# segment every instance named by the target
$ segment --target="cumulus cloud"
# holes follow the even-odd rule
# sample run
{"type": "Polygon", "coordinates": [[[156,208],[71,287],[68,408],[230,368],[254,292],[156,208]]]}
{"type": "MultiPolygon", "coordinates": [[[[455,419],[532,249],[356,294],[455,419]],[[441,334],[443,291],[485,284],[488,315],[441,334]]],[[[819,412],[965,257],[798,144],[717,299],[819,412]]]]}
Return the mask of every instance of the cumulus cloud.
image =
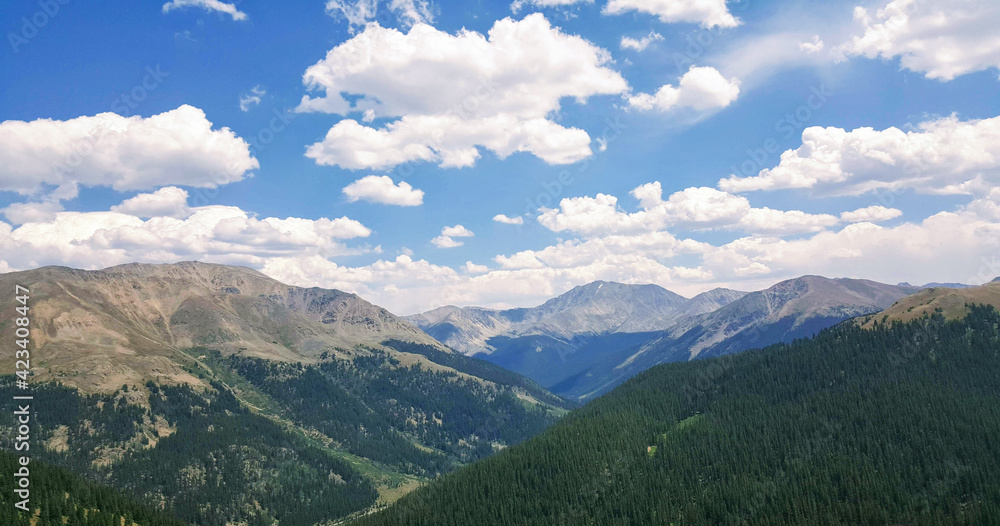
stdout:
{"type": "Polygon", "coordinates": [[[163,13],[167,13],[173,10],[189,7],[196,7],[204,9],[211,12],[217,12],[229,15],[235,20],[239,21],[248,19],[246,14],[238,10],[234,4],[223,2],[219,0],[172,0],[162,6],[163,13]]]}
{"type": "Polygon", "coordinates": [[[184,104],[177,109],[146,118],[105,113],[62,121],[41,119],[28,122],[11,120],[0,123],[0,184],[0,189],[25,194],[37,193],[46,186],[108,186],[120,191],[150,189],[166,185],[213,187],[241,180],[259,166],[247,143],[228,128],[214,129],[202,110],[184,104]]]}
{"type": "Polygon", "coordinates": [[[737,27],[741,22],[730,13],[726,5],[726,0],[610,0],[606,5],[603,12],[610,15],[622,14],[631,11],[636,11],[656,16],[664,23],[686,22],[699,24],[703,27],[737,27]]]}
{"type": "Polygon", "coordinates": [[[400,206],[420,206],[423,202],[424,191],[414,188],[408,183],[402,180],[398,185],[393,182],[392,177],[386,176],[369,175],[351,183],[342,190],[350,202],[361,200],[377,203],[400,206]]]}
{"type": "Polygon", "coordinates": [[[637,39],[626,36],[622,36],[620,43],[621,49],[631,49],[637,51],[644,51],[648,46],[654,42],[663,40],[663,36],[655,31],[650,31],[649,35],[637,39]]]}
{"type": "Polygon", "coordinates": [[[719,182],[719,188],[729,192],[741,192],[790,188],[810,188],[817,192],[838,195],[856,195],[878,189],[893,190],[911,188],[924,193],[949,194],[967,194],[1000,184],[1000,154],[995,146],[1000,143],[1000,117],[980,120],[962,121],[953,116],[921,123],[915,130],[906,132],[894,127],[879,131],[865,127],[849,131],[834,127],[809,127],[802,132],[802,147],[782,153],[779,164],[773,168],[761,170],[758,175],[745,177],[734,175],[719,182]]]}
{"type": "Polygon", "coordinates": [[[981,283],[1000,273],[1000,189],[954,212],[943,212],[916,223],[905,223],[888,229],[870,222],[852,223],[838,230],[830,228],[792,240],[766,235],[751,235],[717,245],[678,237],[664,230],[606,234],[585,239],[571,239],[537,250],[526,250],[493,258],[499,269],[467,263],[459,271],[404,255],[358,267],[343,266],[319,256],[269,258],[261,268],[265,273],[292,284],[338,288],[357,293],[402,315],[444,305],[533,306],[576,286],[600,279],[634,283],[656,283],[688,296],[718,286],[747,290],[763,289],[777,281],[809,273],[836,276],[848,275],[893,283],[903,280],[913,282],[946,281],[981,283]]]}
{"type": "MultiPolygon", "coordinates": [[[[351,219],[257,219],[238,208],[221,206],[191,208],[187,217],[154,217],[146,220],[119,212],[56,212],[56,219],[14,227],[0,221],[0,272],[55,263],[90,269],[132,261],[164,262],[193,259],[251,266],[289,284],[328,287],[355,292],[402,315],[448,304],[529,307],[575,286],[599,279],[636,283],[656,283],[689,296],[716,286],[750,290],[763,288],[779,280],[804,274],[849,275],[889,282],[955,281],[980,283],[1000,273],[1000,190],[996,189],[954,212],[940,212],[920,222],[886,228],[867,221],[852,223],[838,230],[830,228],[792,240],[765,234],[748,235],[719,245],[683,238],[663,229],[605,233],[582,239],[568,239],[541,249],[497,255],[495,268],[468,262],[457,270],[415,258],[410,253],[360,266],[346,266],[330,260],[359,250],[344,246],[345,240],[366,238],[371,231],[351,219]]],[[[670,194],[685,217],[713,218],[712,212],[687,202],[712,196],[729,199],[700,189],[670,194]]],[[[633,190],[633,195],[648,207],[663,206],[659,184],[651,183],[633,190]]],[[[876,207],[854,211],[848,221],[894,215],[876,207]]],[[[442,234],[459,238],[472,233],[460,224],[442,229],[442,234]]],[[[799,214],[790,213],[779,219],[787,222],[799,214]]]]}
{"type": "Polygon", "coordinates": [[[758,235],[769,236],[785,236],[795,234],[819,232],[836,225],[841,221],[836,217],[828,214],[812,214],[797,210],[786,211],[763,208],[751,208],[740,220],[737,226],[741,230],[758,235]]]}
{"type": "Polygon", "coordinates": [[[266,91],[258,85],[254,87],[247,93],[239,97],[239,106],[242,112],[248,112],[252,107],[259,105],[266,91]]]}
{"type": "Polygon", "coordinates": [[[462,267],[464,271],[468,274],[483,274],[490,271],[488,266],[484,265],[476,264],[468,260],[462,267]]]}
{"type": "Polygon", "coordinates": [[[430,241],[439,248],[455,248],[463,245],[464,243],[453,238],[473,237],[475,233],[460,224],[453,226],[447,226],[442,229],[441,234],[430,241]]]}
{"type": "Polygon", "coordinates": [[[175,187],[164,187],[152,193],[140,194],[124,201],[120,204],[112,207],[110,211],[137,216],[141,218],[149,218],[158,216],[180,218],[187,217],[192,213],[187,204],[188,194],[185,190],[175,187]]]}
{"type": "Polygon", "coordinates": [[[565,127],[550,119],[560,108],[562,98],[571,97],[582,103],[591,96],[626,92],[627,84],[619,74],[606,66],[611,59],[606,51],[577,36],[568,35],[553,27],[537,12],[518,21],[509,18],[497,21],[487,35],[465,30],[453,35],[419,23],[406,33],[371,24],[364,31],[329,51],[324,59],[307,69],[303,80],[311,90],[324,92],[324,96],[304,96],[297,111],[398,118],[381,127],[366,126],[354,118],[345,118],[332,127],[323,140],[308,147],[306,155],[322,165],[335,165],[350,169],[385,169],[407,162],[435,162],[444,167],[466,167],[474,165],[482,147],[503,158],[517,152],[528,152],[551,164],[573,163],[591,155],[591,138],[585,130],[565,127]]]}
{"type": "Polygon", "coordinates": [[[15,224],[50,221],[55,218],[57,213],[63,211],[63,205],[57,201],[41,201],[43,202],[14,203],[2,209],[2,212],[8,220],[15,224]]]}
{"type": "Polygon", "coordinates": [[[513,217],[509,217],[504,214],[496,214],[492,219],[493,221],[505,224],[516,225],[523,225],[524,222],[523,217],[517,216],[513,217]]]}
{"type": "Polygon", "coordinates": [[[823,50],[825,46],[819,35],[814,35],[809,42],[804,42],[800,43],[799,48],[807,53],[817,53],[823,50]]]}
{"type": "Polygon", "coordinates": [[[410,27],[418,23],[432,23],[434,19],[433,12],[429,2],[421,0],[391,0],[387,1],[371,0],[329,0],[326,4],[326,11],[330,16],[343,18],[347,20],[353,32],[357,27],[362,27],[377,20],[384,22],[386,15],[394,16],[403,27],[410,27]]]}
{"type": "Polygon", "coordinates": [[[725,269],[733,269],[732,277],[738,277],[740,268],[747,275],[757,274],[782,277],[813,273],[827,275],[842,275],[849,268],[852,275],[892,283],[903,281],[917,282],[946,281],[981,283],[1000,273],[1000,225],[995,218],[983,217],[970,206],[956,212],[940,212],[918,223],[905,223],[888,229],[870,222],[853,223],[838,231],[824,231],[810,237],[791,241],[774,238],[742,238],[722,246],[704,255],[704,265],[717,271],[717,277],[725,279],[725,269]]]}
{"type": "Polygon", "coordinates": [[[174,217],[160,215],[146,219],[129,212],[135,211],[143,215],[166,203],[180,204],[183,190],[163,189],[155,193],[137,196],[106,212],[56,212],[52,218],[23,224],[16,228],[0,222],[0,252],[7,263],[15,268],[30,268],[52,264],[86,268],[98,268],[135,261],[164,262],[192,259],[261,267],[268,258],[317,256],[332,257],[360,252],[345,245],[344,240],[368,237],[371,231],[358,221],[343,217],[334,219],[270,218],[259,219],[239,208],[228,206],[210,206],[190,208],[174,217]]]}
{"type": "Polygon", "coordinates": [[[706,229],[719,228],[744,231],[753,234],[782,236],[819,231],[839,223],[839,218],[826,214],[811,214],[797,210],[785,211],[752,207],[746,198],[703,187],[688,188],[674,193],[666,200],[662,199],[661,183],[655,182],[639,186],[630,193],[639,201],[641,210],[631,213],[620,210],[616,196],[599,194],[595,197],[564,198],[557,209],[544,209],[537,219],[540,224],[555,232],[570,231],[587,237],[655,231],[670,227],[686,229],[706,229]]]}
{"type": "Polygon", "coordinates": [[[593,3],[593,0],[515,0],[510,6],[512,12],[516,14],[522,9],[527,6],[532,6],[538,8],[543,8],[562,7],[582,3],[593,3]]]}
{"type": "Polygon", "coordinates": [[[865,222],[877,223],[890,220],[901,216],[903,211],[893,208],[889,208],[878,205],[857,209],[853,211],[845,212],[840,215],[841,220],[848,223],[865,222]]]}
{"type": "Polygon", "coordinates": [[[644,111],[655,110],[664,112],[680,108],[689,108],[699,111],[706,111],[725,107],[737,99],[740,92],[740,80],[735,78],[726,80],[717,69],[709,67],[692,67],[681,78],[677,86],[665,85],[659,88],[655,94],[641,93],[627,96],[627,102],[631,108],[644,111]]]}
{"type": "Polygon", "coordinates": [[[864,33],[842,46],[841,51],[846,55],[857,55],[873,58],[892,59],[898,57],[903,68],[922,73],[929,78],[947,81],[960,75],[992,68],[1000,68],[1000,34],[996,29],[1000,24],[1000,3],[990,0],[891,0],[873,14],[863,7],[855,7],[854,19],[864,27],[864,33]]]}

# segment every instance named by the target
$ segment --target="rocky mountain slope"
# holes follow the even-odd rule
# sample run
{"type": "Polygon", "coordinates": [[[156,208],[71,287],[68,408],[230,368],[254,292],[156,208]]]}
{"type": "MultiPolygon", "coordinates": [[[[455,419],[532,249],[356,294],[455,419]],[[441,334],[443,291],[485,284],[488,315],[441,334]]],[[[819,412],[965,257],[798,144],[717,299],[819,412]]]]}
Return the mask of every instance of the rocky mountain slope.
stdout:
{"type": "Polygon", "coordinates": [[[804,276],[779,283],[765,290],[750,293],[716,310],[679,320],[676,324],[637,347],[626,349],[557,385],[549,386],[553,391],[574,398],[587,399],[606,391],[630,377],[657,364],[726,354],[811,336],[820,330],[852,317],[879,312],[918,289],[911,287],[903,287],[856,279],[831,279],[818,276],[804,276]]]}
{"type": "Polygon", "coordinates": [[[597,281],[573,289],[536,307],[504,310],[495,310],[476,307],[444,307],[406,318],[413,323],[445,344],[468,355],[489,354],[497,349],[490,339],[496,337],[514,338],[529,336],[542,336],[564,340],[583,335],[593,335],[620,332],[626,333],[643,332],[661,329],[687,299],[656,285],[630,285],[611,282],[597,281]]]}
{"type": "Polygon", "coordinates": [[[529,377],[545,386],[554,385],[623,350],[641,344],[658,331],[671,327],[684,318],[712,311],[740,297],[746,293],[724,289],[716,289],[688,299],[655,285],[631,285],[611,282],[597,281],[571,290],[536,307],[504,310],[494,310],[475,307],[443,307],[408,319],[442,342],[467,354],[473,355],[529,377]]]}
{"type": "MultiPolygon", "coordinates": [[[[0,299],[0,344],[14,349],[15,288],[18,284],[30,290],[32,388],[38,413],[32,419],[33,458],[58,465],[124,492],[192,524],[263,526],[324,523],[399,497],[426,480],[529,438],[557,420],[571,406],[525,377],[450,350],[403,319],[350,293],[285,285],[247,268],[195,263],[167,265],[126,265],[93,272],[54,267],[0,275],[0,290],[11,291],[0,299]]],[[[13,379],[13,358],[0,362],[0,394],[8,398],[20,392],[13,379]]],[[[12,426],[0,426],[0,449],[14,444],[12,426]]]]}
{"type": "MultiPolygon", "coordinates": [[[[390,338],[446,348],[405,321],[355,295],[335,290],[287,286],[249,268],[187,262],[170,265],[123,265],[94,272],[60,267],[49,267],[0,275],[0,289],[13,291],[16,284],[30,289],[32,338],[37,351],[40,380],[56,379],[86,392],[111,391],[126,383],[140,385],[151,379],[161,382],[201,384],[183,369],[192,360],[178,350],[205,345],[221,352],[289,361],[315,362],[322,354],[349,354],[359,344],[377,345],[390,338]]],[[[0,296],[0,327],[6,327],[14,314],[14,294],[0,296]]],[[[7,362],[0,364],[1,372],[11,372],[7,362]]],[[[13,331],[4,330],[4,338],[13,331]]]]}

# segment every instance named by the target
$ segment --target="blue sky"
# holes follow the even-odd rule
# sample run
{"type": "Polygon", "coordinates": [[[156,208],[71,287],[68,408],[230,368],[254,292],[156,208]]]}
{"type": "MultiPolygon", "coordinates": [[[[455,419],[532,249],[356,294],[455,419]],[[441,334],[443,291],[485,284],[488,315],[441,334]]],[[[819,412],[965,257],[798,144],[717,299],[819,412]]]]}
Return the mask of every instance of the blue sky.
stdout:
{"type": "Polygon", "coordinates": [[[748,291],[805,273],[899,281],[984,281],[1000,274],[1000,102],[998,84],[1000,7],[985,1],[884,0],[861,2],[614,0],[529,0],[524,2],[312,1],[288,3],[204,0],[87,3],[54,1],[3,6],[0,80],[0,272],[53,264],[95,269],[131,261],[167,262],[194,259],[252,266],[288,283],[344,288],[404,314],[448,304],[531,305],[594,279],[657,283],[687,296],[719,285],[748,291]]]}

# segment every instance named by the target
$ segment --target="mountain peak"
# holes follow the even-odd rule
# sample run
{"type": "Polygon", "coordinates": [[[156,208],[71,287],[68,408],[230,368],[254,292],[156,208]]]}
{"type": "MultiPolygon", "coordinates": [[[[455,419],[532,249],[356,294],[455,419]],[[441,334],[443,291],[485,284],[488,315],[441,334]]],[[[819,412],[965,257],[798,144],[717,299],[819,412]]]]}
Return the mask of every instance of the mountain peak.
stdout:
{"type": "MultiPolygon", "coordinates": [[[[103,392],[125,384],[140,385],[151,379],[161,382],[197,384],[203,383],[183,368],[192,360],[181,350],[196,347],[207,347],[223,352],[286,361],[314,361],[324,353],[350,353],[360,345],[377,346],[390,339],[425,344],[444,350],[438,342],[386,310],[349,293],[331,289],[305,288],[286,285],[250,268],[196,262],[168,264],[127,264],[93,271],[51,267],[0,275],[0,287],[13,288],[15,283],[31,287],[38,330],[37,344],[49,361],[46,373],[88,392],[103,392]]],[[[0,298],[0,309],[11,312],[13,297],[0,298]]]]}
{"type": "Polygon", "coordinates": [[[655,284],[627,284],[610,281],[599,280],[577,286],[537,307],[497,310],[469,307],[459,309],[444,307],[406,318],[413,323],[447,345],[469,355],[494,350],[488,340],[497,336],[521,337],[538,335],[562,340],[581,335],[593,335],[620,332],[630,333],[651,331],[662,329],[673,314],[687,299],[655,284]]]}

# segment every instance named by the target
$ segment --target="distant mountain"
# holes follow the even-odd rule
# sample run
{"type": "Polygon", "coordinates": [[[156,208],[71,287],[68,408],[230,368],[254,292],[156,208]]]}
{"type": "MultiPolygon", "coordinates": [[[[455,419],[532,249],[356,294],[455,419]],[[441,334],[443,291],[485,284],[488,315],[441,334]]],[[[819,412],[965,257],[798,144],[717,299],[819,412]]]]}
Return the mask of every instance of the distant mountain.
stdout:
{"type": "MultiPolygon", "coordinates": [[[[31,458],[56,464],[124,492],[191,524],[243,524],[257,526],[324,523],[393,499],[424,481],[536,435],[572,406],[530,380],[494,365],[454,352],[404,320],[352,294],[335,290],[291,287],[247,268],[189,262],[170,265],[127,265],[96,271],[51,267],[0,275],[0,289],[14,291],[16,284],[29,288],[33,408],[31,458]]],[[[11,293],[0,298],[0,345],[13,350],[17,299],[11,293]]],[[[0,365],[0,398],[17,395],[13,358],[0,365]]],[[[14,444],[14,426],[0,426],[0,449],[14,444]]]]}
{"type": "Polygon", "coordinates": [[[687,299],[656,285],[630,285],[612,282],[597,281],[575,288],[537,307],[497,310],[474,307],[445,307],[405,318],[446,345],[468,355],[488,354],[496,350],[489,340],[496,336],[508,337],[543,336],[564,340],[581,335],[593,335],[617,332],[644,332],[660,329],[687,299]]]}
{"type": "Polygon", "coordinates": [[[492,337],[507,331],[512,327],[517,316],[511,311],[503,311],[474,307],[464,307],[446,306],[421,314],[406,317],[406,319],[434,338],[451,348],[470,356],[480,353],[486,353],[493,350],[487,342],[492,337]]]}
{"type": "Polygon", "coordinates": [[[573,398],[588,399],[605,392],[632,376],[656,364],[720,355],[811,336],[820,330],[852,317],[880,311],[918,289],[883,284],[867,280],[847,279],[830,279],[817,276],[804,276],[779,283],[765,290],[747,294],[716,310],[680,320],[670,328],[636,347],[622,350],[576,375],[550,387],[555,392],[573,398]]]}
{"type": "Polygon", "coordinates": [[[675,311],[674,320],[696,316],[702,314],[713,312],[747,295],[749,293],[723,288],[716,288],[697,295],[684,303],[675,311]]]}
{"type": "MultiPolygon", "coordinates": [[[[942,287],[946,288],[961,289],[974,287],[976,285],[971,285],[959,283],[948,283],[930,282],[916,288],[937,288],[942,287]]],[[[898,284],[898,286],[909,287],[913,287],[907,282],[902,282],[898,284]]]]}
{"type": "Polygon", "coordinates": [[[644,332],[658,329],[687,299],[655,284],[633,285],[602,281],[597,281],[577,287],[532,309],[524,309],[522,321],[511,329],[512,335],[523,336],[539,334],[564,338],[587,334],[600,334],[616,332],[627,333],[644,332]]]}
{"type": "MultiPolygon", "coordinates": [[[[932,525],[997,524],[1000,517],[1000,456],[996,455],[1000,430],[999,315],[994,309],[974,308],[965,320],[947,322],[938,318],[867,331],[846,323],[809,340],[696,362],[660,365],[642,373],[522,445],[438,479],[384,510],[350,521],[350,526],[458,525],[693,525],[883,524],[932,525]]],[[[837,288],[863,302],[862,284],[837,282],[837,288]]],[[[806,306],[783,304],[797,315],[806,306]]],[[[806,283],[828,290],[830,284],[806,283]]]]}
{"type": "Polygon", "coordinates": [[[957,319],[965,316],[969,311],[969,305],[978,304],[991,305],[1000,309],[1000,278],[992,282],[976,287],[957,289],[941,287],[924,289],[912,295],[902,299],[890,307],[881,312],[858,321],[867,327],[872,327],[876,321],[904,322],[939,313],[947,319],[957,319]]]}
{"type": "Polygon", "coordinates": [[[613,354],[640,344],[648,339],[656,332],[674,325],[681,319],[711,311],[739,298],[746,293],[724,289],[716,289],[688,299],[656,285],[632,285],[602,281],[597,281],[571,290],[536,307],[504,310],[494,310],[475,307],[445,307],[407,318],[430,335],[449,346],[467,354],[473,355],[529,377],[545,386],[554,385],[586,369],[613,354]]]}

